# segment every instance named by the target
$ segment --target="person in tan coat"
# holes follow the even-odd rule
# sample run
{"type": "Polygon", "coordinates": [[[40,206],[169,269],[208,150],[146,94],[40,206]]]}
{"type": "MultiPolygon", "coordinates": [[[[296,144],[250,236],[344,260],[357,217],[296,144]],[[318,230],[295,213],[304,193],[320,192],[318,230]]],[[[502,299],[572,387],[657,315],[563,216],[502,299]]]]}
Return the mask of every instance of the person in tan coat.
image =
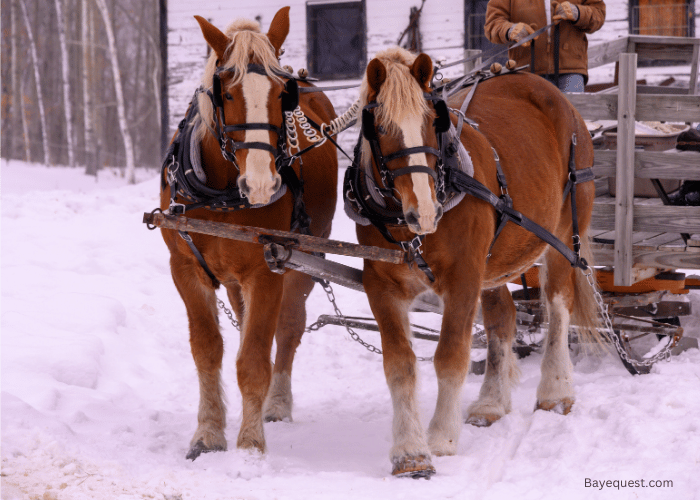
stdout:
{"type": "MultiPolygon", "coordinates": [[[[553,22],[559,22],[558,75],[556,71],[555,47],[556,43],[555,28],[551,27],[535,39],[534,44],[535,61],[534,72],[542,76],[556,84],[557,80],[562,91],[571,92],[584,92],[584,86],[588,79],[587,33],[593,33],[604,25],[606,8],[604,0],[571,0],[560,3],[552,0],[490,0],[486,9],[485,32],[486,38],[493,43],[502,44],[520,41],[537,30],[553,22]]],[[[530,44],[526,43],[509,51],[509,57],[515,60],[518,67],[531,64],[531,51],[530,44]]]]}

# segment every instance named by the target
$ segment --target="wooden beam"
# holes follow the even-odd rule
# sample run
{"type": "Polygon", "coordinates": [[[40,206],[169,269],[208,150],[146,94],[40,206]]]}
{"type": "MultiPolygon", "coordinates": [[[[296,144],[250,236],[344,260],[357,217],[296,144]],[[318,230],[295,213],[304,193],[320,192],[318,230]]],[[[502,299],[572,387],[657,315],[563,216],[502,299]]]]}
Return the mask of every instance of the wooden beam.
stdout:
{"type": "MultiPolygon", "coordinates": [[[[633,249],[632,259],[633,265],[641,267],[651,267],[661,269],[700,269],[700,247],[689,247],[685,249],[659,249],[652,246],[635,246],[633,249]]],[[[594,243],[591,246],[593,251],[595,264],[601,266],[610,266],[614,265],[614,249],[612,245],[606,245],[594,243]]]]}
{"type": "MultiPolygon", "coordinates": [[[[642,205],[636,204],[633,210],[633,218],[630,224],[632,231],[648,233],[681,233],[700,234],[700,206],[674,206],[652,205],[642,205]]],[[[615,223],[616,211],[615,205],[604,203],[595,203],[593,207],[591,226],[595,231],[610,231],[615,230],[617,235],[617,228],[615,223]]]]}
{"type": "MultiPolygon", "coordinates": [[[[694,95],[678,95],[645,94],[636,96],[636,120],[643,121],[696,122],[700,113],[700,96],[694,95]]],[[[568,93],[564,94],[577,109],[584,119],[591,120],[617,120],[618,116],[617,94],[596,94],[568,93]]]]}
{"type": "Polygon", "coordinates": [[[228,223],[217,222],[170,215],[162,213],[144,213],[143,222],[162,228],[204,234],[246,242],[264,244],[272,242],[288,245],[303,251],[329,253],[354,257],[400,264],[404,262],[404,252],[400,250],[394,250],[350,243],[294,233],[270,229],[244,226],[228,223]]]}
{"type": "Polygon", "coordinates": [[[595,68],[610,63],[617,62],[619,54],[627,50],[628,42],[628,37],[624,37],[608,42],[593,45],[588,48],[588,57],[589,61],[588,65],[589,69],[595,68]]]}
{"type": "MultiPolygon", "coordinates": [[[[634,160],[635,178],[664,179],[700,180],[700,155],[696,152],[682,152],[674,150],[670,152],[635,151],[634,160]]],[[[593,170],[597,177],[614,177],[616,173],[616,150],[596,150],[593,170]]]]}
{"type": "Polygon", "coordinates": [[[635,121],[636,97],[636,74],[637,54],[620,54],[620,91],[618,97],[618,108],[617,151],[615,217],[615,237],[614,282],[615,286],[631,286],[632,248],[632,226],[633,216],[635,121]]]}

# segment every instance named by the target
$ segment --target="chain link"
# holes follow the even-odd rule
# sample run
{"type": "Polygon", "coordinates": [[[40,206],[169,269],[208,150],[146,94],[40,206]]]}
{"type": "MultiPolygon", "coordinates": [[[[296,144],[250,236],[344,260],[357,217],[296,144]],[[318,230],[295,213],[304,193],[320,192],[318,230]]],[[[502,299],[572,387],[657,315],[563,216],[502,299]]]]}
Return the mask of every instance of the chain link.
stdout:
{"type": "MultiPolygon", "coordinates": [[[[366,342],[350,327],[346,320],[346,316],[341,312],[337,305],[333,290],[329,282],[324,280],[323,279],[320,283],[324,290],[329,301],[333,306],[336,316],[345,328],[352,339],[360,344],[369,351],[378,354],[383,354],[382,350],[373,345],[366,342]]],[[[321,321],[317,321],[306,329],[306,332],[318,330],[326,324],[321,321]]],[[[417,357],[417,361],[427,361],[431,362],[435,358],[431,357],[417,357]]]]}
{"type": "Polygon", "coordinates": [[[590,266],[583,272],[589,284],[593,289],[595,298],[604,322],[605,333],[612,342],[616,350],[623,361],[635,367],[649,367],[661,359],[671,360],[671,350],[674,344],[672,340],[657,353],[654,355],[642,361],[635,360],[631,359],[621,343],[620,338],[615,332],[608,310],[608,306],[604,301],[595,281],[594,273],[590,266]]]}
{"type": "Polygon", "coordinates": [[[222,309],[229,319],[234,327],[235,328],[240,331],[240,325],[238,321],[234,318],[232,311],[228,309],[223,301],[217,297],[217,304],[220,309],[222,309]]]}

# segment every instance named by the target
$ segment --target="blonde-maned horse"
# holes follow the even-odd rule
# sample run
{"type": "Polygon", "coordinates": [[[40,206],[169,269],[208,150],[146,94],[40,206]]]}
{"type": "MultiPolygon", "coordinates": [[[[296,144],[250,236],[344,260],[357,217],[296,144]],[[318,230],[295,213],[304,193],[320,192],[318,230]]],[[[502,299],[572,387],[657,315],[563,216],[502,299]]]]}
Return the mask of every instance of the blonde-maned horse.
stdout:
{"type": "MultiPolygon", "coordinates": [[[[277,12],[266,35],[256,22],[238,19],[223,32],[199,16],[195,17],[211,50],[197,100],[192,103],[199,110],[187,127],[196,126],[192,143],[200,150],[202,176],[197,177],[192,169],[183,172],[171,164],[164,168],[161,209],[205,220],[289,231],[294,223],[305,228],[304,209],[310,218],[309,234],[328,238],[336,205],[337,154],[330,142],[304,152],[300,159],[290,161],[290,134],[283,112],[298,108],[314,124],[328,123],[337,116],[330,101],[320,92],[298,94],[295,88],[313,86],[305,81],[295,81],[278,63],[281,47],[289,31],[289,6],[277,12]]],[[[203,452],[227,450],[225,400],[222,388],[221,371],[224,343],[220,332],[215,291],[220,283],[225,287],[241,330],[236,366],[238,384],[242,398],[242,419],[236,447],[266,451],[263,421],[292,419],[291,371],[293,359],[306,325],[305,303],[314,283],[308,275],[290,271],[283,275],[272,273],[265,262],[261,245],[197,234],[188,235],[172,230],[161,231],[170,252],[171,275],[187,310],[192,353],[199,378],[200,397],[197,426],[186,457],[194,459],[203,452]],[[273,369],[271,353],[273,338],[277,343],[277,353],[273,369]]],[[[313,144],[295,123],[299,151],[313,144]]]]}
{"type": "MultiPolygon", "coordinates": [[[[541,281],[549,315],[549,329],[535,408],[568,413],[575,400],[568,346],[568,327],[572,321],[594,334],[597,321],[594,295],[584,275],[556,249],[513,222],[507,223],[493,243],[499,223],[494,205],[468,193],[452,209],[443,208],[444,194],[440,192],[445,177],[438,172],[441,150],[437,128],[458,124],[457,114],[448,114],[444,102],[429,89],[434,67],[429,57],[394,48],[380,53],[368,65],[362,87],[363,123],[358,170],[375,192],[383,192],[383,211],[396,207],[405,224],[391,224],[389,216],[377,216],[378,224],[356,225],[359,243],[395,249],[395,242],[421,242],[420,252],[413,251],[414,265],[364,261],[363,284],[380,330],[385,374],[393,404],[393,444],[390,454],[394,475],[428,477],[435,472],[430,456],[455,455],[463,419],[460,403],[461,389],[469,368],[472,325],[480,300],[488,339],[486,376],[477,401],[468,408],[467,422],[487,426],[511,411],[511,388],[520,375],[511,345],[515,334],[515,308],[506,284],[540,260],[544,263],[541,281]],[[437,403],[426,433],[422,425],[416,393],[416,357],[411,347],[408,312],[414,298],[429,289],[442,298],[444,314],[434,361],[438,384],[437,403]]],[[[459,138],[473,166],[472,178],[485,187],[491,197],[502,200],[494,151],[498,154],[513,207],[559,239],[569,251],[574,247],[571,196],[565,194],[573,134],[578,138],[574,156],[576,170],[593,166],[593,148],[583,120],[561,92],[540,77],[526,73],[512,73],[480,82],[466,114],[478,127],[463,123],[459,138]]],[[[594,196],[594,182],[581,182],[575,194],[581,238],[585,244],[594,196]]],[[[458,110],[470,89],[465,89],[448,98],[447,107],[458,110]]]]}

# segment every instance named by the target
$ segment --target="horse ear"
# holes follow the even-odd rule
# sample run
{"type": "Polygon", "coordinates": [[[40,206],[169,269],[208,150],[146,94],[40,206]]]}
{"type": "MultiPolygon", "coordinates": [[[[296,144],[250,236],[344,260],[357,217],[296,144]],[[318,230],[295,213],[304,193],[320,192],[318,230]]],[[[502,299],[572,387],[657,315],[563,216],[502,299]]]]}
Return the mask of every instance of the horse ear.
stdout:
{"type": "Polygon", "coordinates": [[[267,36],[274,48],[278,59],[281,55],[280,50],[289,32],[290,26],[289,15],[290,7],[287,6],[280,9],[273,18],[267,36]]]}
{"type": "Polygon", "coordinates": [[[427,54],[421,53],[414,62],[411,68],[411,73],[418,82],[424,91],[429,91],[429,85],[432,79],[433,73],[433,64],[431,59],[427,54]]]}
{"type": "Polygon", "coordinates": [[[386,68],[380,60],[375,58],[369,64],[366,71],[367,79],[368,84],[370,88],[375,94],[379,92],[381,86],[385,80],[387,75],[386,68]]]}
{"type": "Polygon", "coordinates": [[[216,54],[219,60],[223,61],[224,57],[223,57],[231,41],[227,36],[201,16],[194,15],[195,18],[199,24],[205,39],[209,45],[216,54]]]}

